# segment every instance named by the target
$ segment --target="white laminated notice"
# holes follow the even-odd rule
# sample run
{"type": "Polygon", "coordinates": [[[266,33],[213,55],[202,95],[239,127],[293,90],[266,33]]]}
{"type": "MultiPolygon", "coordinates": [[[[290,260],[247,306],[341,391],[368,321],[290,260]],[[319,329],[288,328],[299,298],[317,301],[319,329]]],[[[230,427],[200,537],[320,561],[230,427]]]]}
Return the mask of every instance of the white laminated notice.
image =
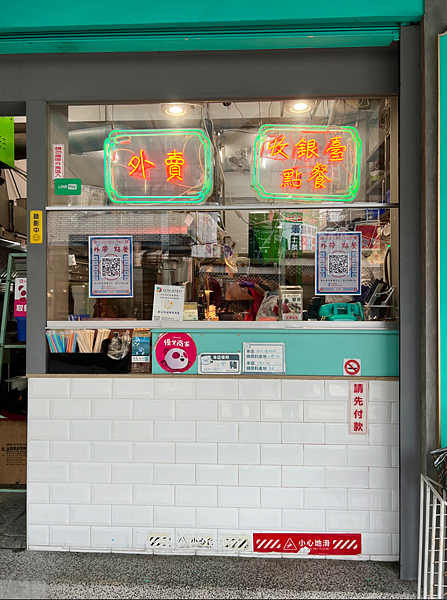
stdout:
{"type": "Polygon", "coordinates": [[[57,179],[64,178],[64,144],[53,144],[53,180],[57,179]]]}
{"type": "Polygon", "coordinates": [[[367,412],[368,408],[368,381],[355,380],[349,382],[349,396],[350,400],[349,413],[349,434],[367,434],[368,432],[367,412]]]}
{"type": "Polygon", "coordinates": [[[285,343],[247,343],[243,342],[243,372],[247,374],[286,374],[285,357],[285,343]]]}
{"type": "Polygon", "coordinates": [[[199,355],[198,368],[198,374],[241,374],[241,353],[215,353],[202,353],[199,355]]]}

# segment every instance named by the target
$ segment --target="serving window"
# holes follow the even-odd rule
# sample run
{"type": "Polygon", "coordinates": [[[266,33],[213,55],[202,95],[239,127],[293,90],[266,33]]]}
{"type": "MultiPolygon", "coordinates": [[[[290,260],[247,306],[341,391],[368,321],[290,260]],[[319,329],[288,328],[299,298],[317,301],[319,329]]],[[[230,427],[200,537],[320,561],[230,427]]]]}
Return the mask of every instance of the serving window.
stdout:
{"type": "Polygon", "coordinates": [[[385,321],[398,319],[398,277],[397,102],[392,99],[352,99],[133,105],[50,106],[47,321],[89,320],[194,321],[253,321],[385,321]]]}

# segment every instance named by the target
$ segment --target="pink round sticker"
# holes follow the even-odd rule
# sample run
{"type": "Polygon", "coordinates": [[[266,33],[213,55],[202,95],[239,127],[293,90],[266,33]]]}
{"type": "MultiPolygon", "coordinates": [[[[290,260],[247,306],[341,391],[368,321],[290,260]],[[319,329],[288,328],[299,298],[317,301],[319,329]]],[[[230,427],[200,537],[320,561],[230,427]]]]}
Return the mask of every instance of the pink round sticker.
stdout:
{"type": "Polygon", "coordinates": [[[194,341],[190,335],[185,333],[167,333],[159,336],[155,350],[155,356],[157,361],[161,368],[170,373],[181,373],[190,369],[195,362],[197,357],[197,349],[194,341]]]}

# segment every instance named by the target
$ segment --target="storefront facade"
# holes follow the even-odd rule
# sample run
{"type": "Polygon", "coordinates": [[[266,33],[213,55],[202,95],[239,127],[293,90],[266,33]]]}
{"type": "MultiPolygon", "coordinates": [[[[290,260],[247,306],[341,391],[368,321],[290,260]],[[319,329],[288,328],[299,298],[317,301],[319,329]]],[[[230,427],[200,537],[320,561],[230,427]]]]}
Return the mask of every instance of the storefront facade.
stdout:
{"type": "MultiPolygon", "coordinates": [[[[296,21],[292,33],[279,17],[261,19],[230,35],[225,27],[198,37],[192,46],[158,30],[143,49],[135,31],[119,39],[113,49],[99,35],[79,37],[70,51],[68,33],[60,33],[59,48],[71,53],[54,55],[54,41],[35,32],[33,54],[5,56],[4,77],[10,84],[0,98],[1,114],[18,114],[26,102],[30,218],[42,211],[43,243],[30,242],[28,252],[28,548],[33,549],[185,553],[260,556],[272,545],[277,556],[312,555],[400,561],[404,579],[415,576],[418,524],[418,480],[421,469],[420,420],[420,296],[421,133],[419,4],[403,12],[388,3],[380,15],[334,15],[323,20],[318,31],[296,21]],[[152,368],[119,373],[70,364],[48,348],[46,334],[51,329],[151,329],[152,368]],[[122,292],[104,302],[81,288],[92,285],[95,238],[132,238],[133,294],[122,292]],[[355,279],[329,293],[314,257],[326,241],[352,244],[361,232],[363,241],[355,279]],[[310,311],[315,296],[328,306],[355,301],[366,287],[383,278],[394,291],[386,308],[357,309],[359,320],[313,320],[310,311]],[[172,172],[172,135],[202,137],[188,156],[186,142],[180,158],[200,174],[187,190],[201,188],[197,204],[163,191],[173,176],[182,181],[183,171],[172,172]],[[197,321],[152,319],[156,286],[181,285],[197,321]],[[158,339],[167,346],[194,343],[197,353],[186,370],[157,354],[158,339]],[[286,293],[298,287],[310,320],[284,318],[286,293]],[[106,139],[116,144],[117,131],[131,153],[121,188],[115,145],[108,164],[106,139]],[[256,288],[259,295],[258,314],[268,295],[279,291],[278,312],[267,312],[261,321],[252,313],[256,288]],[[81,194],[61,195],[55,191],[61,161],[65,179],[81,180],[81,194]],[[158,156],[137,136],[164,136],[158,156]],[[265,358],[270,351],[279,352],[278,364],[267,373],[265,358]],[[173,106],[185,107],[186,116],[166,113],[173,106]],[[311,108],[299,114],[298,99],[311,108]],[[217,359],[223,374],[208,365],[217,359]],[[270,34],[260,30],[270,21],[270,34]],[[298,155],[303,139],[306,155],[298,155]],[[275,152],[283,162],[278,170],[275,152]]],[[[8,37],[14,53],[20,39],[8,37]]],[[[342,271],[345,258],[332,261],[342,271]]]]}

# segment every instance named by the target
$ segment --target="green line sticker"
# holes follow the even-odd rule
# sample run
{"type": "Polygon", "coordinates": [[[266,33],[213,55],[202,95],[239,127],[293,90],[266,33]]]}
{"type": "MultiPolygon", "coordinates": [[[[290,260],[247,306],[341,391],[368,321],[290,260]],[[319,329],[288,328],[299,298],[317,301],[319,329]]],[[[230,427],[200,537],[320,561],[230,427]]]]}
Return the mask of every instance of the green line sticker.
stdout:
{"type": "Polygon", "coordinates": [[[60,178],[54,180],[55,188],[55,195],[81,195],[81,179],[74,179],[60,178]]]}

